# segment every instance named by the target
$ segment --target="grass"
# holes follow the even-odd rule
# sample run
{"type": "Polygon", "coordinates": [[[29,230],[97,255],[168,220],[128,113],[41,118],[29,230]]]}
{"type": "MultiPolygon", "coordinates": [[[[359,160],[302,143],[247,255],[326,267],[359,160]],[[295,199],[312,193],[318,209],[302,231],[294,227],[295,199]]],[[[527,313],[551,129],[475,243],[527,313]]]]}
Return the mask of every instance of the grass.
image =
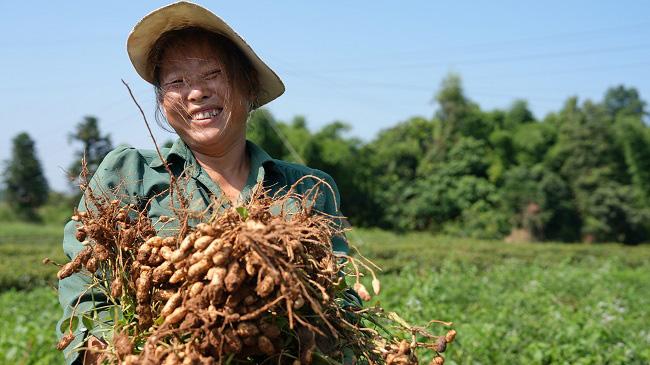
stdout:
{"type": "Polygon", "coordinates": [[[28,291],[17,291],[13,289],[0,293],[0,318],[3,328],[0,332],[0,364],[63,364],[63,357],[55,348],[56,342],[54,332],[55,324],[60,314],[59,307],[55,291],[47,287],[43,287],[28,291]]]}
{"type": "Polygon", "coordinates": [[[66,262],[66,258],[62,251],[61,241],[62,243],[63,226],[54,226],[19,223],[2,223],[0,227],[0,256],[3,262],[0,266],[0,290],[12,289],[30,289],[48,285],[55,285],[57,267],[51,265],[42,265],[42,259],[48,257],[58,262],[66,262]]]}
{"type": "MultiPolygon", "coordinates": [[[[351,235],[352,242],[365,254],[385,268],[380,275],[384,292],[376,298],[385,308],[396,311],[412,323],[423,324],[432,319],[453,321],[458,332],[457,340],[446,352],[447,364],[650,364],[650,284],[650,246],[628,247],[612,244],[597,245],[567,244],[506,244],[502,242],[459,239],[418,234],[397,235],[375,230],[361,230],[351,235]]],[[[0,319],[3,325],[0,337],[0,363],[23,364],[61,363],[61,358],[54,348],[54,325],[60,313],[53,290],[41,285],[47,282],[40,272],[27,275],[42,284],[11,286],[32,289],[19,291],[2,287],[0,294],[0,319]]],[[[0,253],[3,258],[0,275],[7,282],[21,282],[20,276],[35,269],[44,255],[60,254],[60,238],[62,227],[26,227],[16,225],[0,227],[0,237],[12,234],[26,239],[18,243],[0,241],[0,253]],[[52,237],[38,240],[27,239],[30,233],[52,237]],[[14,270],[4,270],[7,262],[14,270]]]]}
{"type": "Polygon", "coordinates": [[[34,241],[35,238],[62,239],[63,231],[63,225],[50,225],[34,223],[35,224],[16,222],[2,222],[0,225],[0,244],[5,243],[10,239],[25,241],[34,241]]]}
{"type": "MultiPolygon", "coordinates": [[[[65,224],[69,219],[72,212],[72,207],[75,206],[79,198],[75,196],[71,196],[55,192],[50,192],[47,203],[36,210],[36,216],[41,223],[50,224],[54,227],[65,224]]],[[[5,202],[0,199],[0,221],[3,225],[9,222],[16,223],[19,227],[21,224],[22,218],[16,214],[14,209],[12,208],[5,202]]]]}
{"type": "Polygon", "coordinates": [[[396,235],[380,231],[362,231],[351,238],[364,253],[385,269],[380,275],[384,291],[376,299],[385,308],[399,312],[412,323],[425,324],[432,319],[453,321],[458,332],[457,342],[450,346],[447,355],[450,364],[650,364],[650,283],[650,246],[629,247],[613,244],[594,245],[570,244],[508,244],[501,242],[457,239],[419,234],[396,235]]]}

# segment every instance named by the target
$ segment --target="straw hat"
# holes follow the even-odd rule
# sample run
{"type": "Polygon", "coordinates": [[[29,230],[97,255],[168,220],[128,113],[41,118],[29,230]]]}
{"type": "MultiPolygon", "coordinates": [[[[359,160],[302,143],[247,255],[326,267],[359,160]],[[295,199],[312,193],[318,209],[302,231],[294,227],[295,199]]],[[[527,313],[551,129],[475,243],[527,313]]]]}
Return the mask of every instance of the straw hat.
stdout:
{"type": "Polygon", "coordinates": [[[167,31],[180,29],[188,27],[199,27],[220,34],[233,42],[243,53],[247,57],[258,74],[259,88],[257,107],[261,106],[273,100],[282,94],[286,88],[276,73],[269,68],[256,54],[253,50],[229,25],[216,15],[207,9],[196,4],[184,1],[180,1],[155,10],[141,19],[132,30],[127,41],[127,51],[131,61],[139,75],[149,83],[154,83],[153,67],[148,61],[150,51],[160,36],[167,31]]]}

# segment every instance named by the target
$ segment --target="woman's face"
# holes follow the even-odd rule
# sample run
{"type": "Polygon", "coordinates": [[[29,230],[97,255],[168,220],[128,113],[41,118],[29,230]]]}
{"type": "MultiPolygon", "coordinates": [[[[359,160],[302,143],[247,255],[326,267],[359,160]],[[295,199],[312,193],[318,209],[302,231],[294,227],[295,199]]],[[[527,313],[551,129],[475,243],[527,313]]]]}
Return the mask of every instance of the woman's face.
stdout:
{"type": "Polygon", "coordinates": [[[164,51],[160,66],[161,106],[169,123],[190,148],[194,151],[210,155],[217,154],[236,142],[244,140],[248,110],[246,100],[236,87],[231,89],[228,80],[229,76],[223,66],[219,52],[207,40],[199,39],[191,42],[178,42],[164,51]]]}

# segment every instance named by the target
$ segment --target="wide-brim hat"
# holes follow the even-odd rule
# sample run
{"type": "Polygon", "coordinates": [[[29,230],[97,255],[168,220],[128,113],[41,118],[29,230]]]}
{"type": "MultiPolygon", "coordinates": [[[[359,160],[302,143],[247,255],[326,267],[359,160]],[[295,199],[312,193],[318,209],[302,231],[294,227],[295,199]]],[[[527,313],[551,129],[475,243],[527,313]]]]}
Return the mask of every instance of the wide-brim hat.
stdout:
{"type": "Polygon", "coordinates": [[[199,27],[219,34],[231,40],[243,53],[250,61],[257,74],[259,89],[255,106],[259,107],[273,100],[282,94],[285,89],[284,84],[275,72],[261,60],[244,39],[240,36],[223,20],[207,9],[196,4],[184,1],[180,1],[155,10],[144,17],[134,26],[127,40],[127,51],[131,61],[139,75],[147,82],[154,84],[154,68],[149,59],[149,55],[153,46],[162,34],[168,31],[192,27],[199,27]]]}

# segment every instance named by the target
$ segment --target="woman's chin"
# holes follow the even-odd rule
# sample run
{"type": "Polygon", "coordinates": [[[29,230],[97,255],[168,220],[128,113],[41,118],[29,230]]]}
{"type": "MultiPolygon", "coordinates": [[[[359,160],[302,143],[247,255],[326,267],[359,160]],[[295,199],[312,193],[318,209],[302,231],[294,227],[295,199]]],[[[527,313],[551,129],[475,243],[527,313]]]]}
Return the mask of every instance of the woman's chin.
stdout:
{"type": "Polygon", "coordinates": [[[183,139],[187,138],[193,142],[192,144],[201,145],[205,146],[217,142],[221,138],[223,134],[221,129],[217,128],[206,128],[202,130],[194,130],[190,133],[183,139]]]}

